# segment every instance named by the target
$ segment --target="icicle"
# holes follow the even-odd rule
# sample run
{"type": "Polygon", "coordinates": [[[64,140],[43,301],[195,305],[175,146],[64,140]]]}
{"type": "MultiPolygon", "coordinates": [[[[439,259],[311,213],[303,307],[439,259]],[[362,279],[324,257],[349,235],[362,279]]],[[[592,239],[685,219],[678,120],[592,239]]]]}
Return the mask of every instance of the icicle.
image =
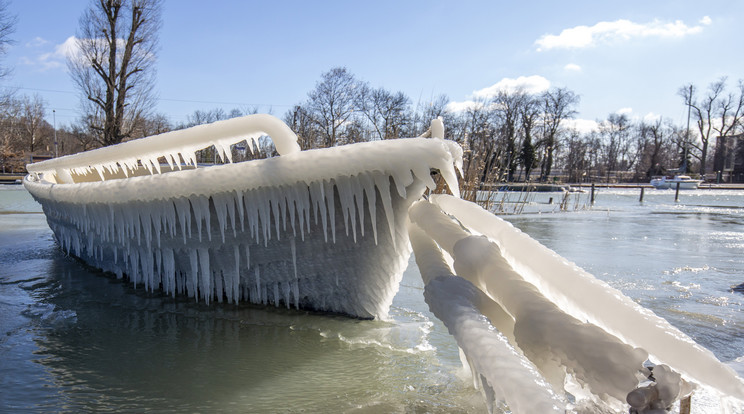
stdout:
{"type": "Polygon", "coordinates": [[[347,237],[349,234],[349,229],[351,226],[354,242],[356,242],[356,214],[350,180],[349,177],[341,176],[335,179],[338,191],[342,209],[342,213],[344,218],[345,228],[347,237]]]}
{"type": "MultiPolygon", "coordinates": [[[[366,195],[367,199],[367,205],[370,217],[370,221],[372,227],[375,244],[376,246],[378,241],[377,236],[376,198],[376,194],[374,182],[370,174],[371,173],[360,174],[360,181],[366,195]]],[[[363,209],[363,205],[358,208],[363,209]]]]}
{"type": "Polygon", "coordinates": [[[328,211],[329,217],[329,221],[331,225],[332,240],[335,245],[336,239],[335,216],[335,194],[333,181],[323,181],[325,200],[328,211]]]}
{"type": "Polygon", "coordinates": [[[351,176],[351,186],[359,218],[361,236],[364,237],[364,215],[364,188],[361,183],[359,176],[351,176]]]}
{"type": "Polygon", "coordinates": [[[198,300],[197,290],[198,276],[198,257],[196,249],[189,249],[188,251],[190,262],[190,271],[187,284],[189,297],[193,297],[198,300]]]}
{"type": "Polygon", "coordinates": [[[239,245],[235,243],[234,248],[235,268],[231,275],[230,283],[226,283],[226,286],[230,286],[230,291],[226,292],[228,299],[228,303],[238,303],[239,290],[240,270],[240,256],[239,245]]]}
{"type": "Polygon", "coordinates": [[[274,282],[273,285],[273,291],[274,305],[275,307],[279,307],[280,301],[279,286],[279,282],[274,282]]]}
{"type": "MultiPolygon", "coordinates": [[[[237,237],[236,227],[235,208],[235,199],[234,192],[225,195],[225,202],[227,206],[228,215],[230,219],[231,227],[233,231],[233,237],[237,237]]],[[[224,241],[224,235],[223,237],[223,243],[224,241]]]]}
{"type": "Polygon", "coordinates": [[[250,269],[250,244],[246,244],[245,248],[246,258],[246,268],[247,270],[250,269]]]}
{"type": "Polygon", "coordinates": [[[389,179],[387,175],[375,173],[374,176],[374,180],[381,197],[386,218],[388,223],[389,233],[391,237],[394,249],[396,244],[394,218],[389,179]]]}
{"type": "Polygon", "coordinates": [[[315,223],[318,224],[318,212],[320,212],[324,236],[324,241],[328,243],[328,233],[327,228],[328,224],[325,191],[325,187],[323,182],[316,182],[318,181],[310,183],[310,193],[312,201],[315,206],[315,223]]]}
{"type": "Polygon", "coordinates": [[[208,248],[199,248],[197,249],[200,268],[199,289],[201,294],[200,296],[204,299],[207,305],[209,304],[212,297],[211,282],[211,272],[209,254],[208,248]]]}
{"type": "Polygon", "coordinates": [[[299,279],[295,279],[294,283],[290,282],[291,286],[293,290],[294,300],[294,304],[296,309],[299,309],[300,298],[299,287],[299,279]]]}
{"type": "Polygon", "coordinates": [[[290,245],[291,249],[292,259],[294,273],[294,277],[296,280],[298,276],[297,267],[297,258],[296,245],[295,238],[291,238],[290,241],[290,245]]]}
{"type": "Polygon", "coordinates": [[[188,243],[187,242],[187,236],[190,240],[191,236],[191,209],[189,199],[184,197],[183,197],[172,200],[174,201],[175,208],[178,215],[181,226],[181,230],[183,237],[184,244],[188,243]]]}
{"type": "Polygon", "coordinates": [[[256,289],[258,298],[260,303],[265,304],[264,298],[262,294],[260,274],[259,268],[260,267],[256,266],[254,276],[255,274],[256,289]]]}
{"type": "Polygon", "coordinates": [[[225,243],[225,233],[227,210],[227,201],[224,196],[224,194],[216,194],[211,197],[214,205],[220,231],[222,243],[225,243]]]}

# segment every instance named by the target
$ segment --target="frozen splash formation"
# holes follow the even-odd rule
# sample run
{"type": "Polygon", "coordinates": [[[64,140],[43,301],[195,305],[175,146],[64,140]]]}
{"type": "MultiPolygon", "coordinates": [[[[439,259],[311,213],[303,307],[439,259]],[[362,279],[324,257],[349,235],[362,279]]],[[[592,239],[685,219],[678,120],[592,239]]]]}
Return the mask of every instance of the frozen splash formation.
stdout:
{"type": "Polygon", "coordinates": [[[347,314],[363,318],[385,318],[410,254],[406,225],[408,205],[420,198],[426,188],[435,189],[431,171],[438,171],[457,192],[454,167],[461,161],[461,150],[454,142],[436,138],[415,138],[355,144],[319,150],[300,151],[294,133],[281,121],[269,115],[253,115],[123,143],[118,145],[29,165],[25,186],[43,208],[49,224],[62,248],[93,266],[117,274],[150,291],[160,289],[172,295],[184,294],[205,302],[248,302],[347,314]],[[232,145],[264,135],[270,135],[280,157],[229,164],[232,145]],[[227,164],[197,168],[195,151],[213,146],[227,164]]]}
{"type": "Polygon", "coordinates": [[[362,318],[385,318],[413,248],[425,285],[424,297],[432,312],[448,327],[491,411],[506,407],[513,413],[613,412],[663,413],[698,385],[715,388],[722,397],[744,400],[744,384],[729,367],[667,322],[480,207],[459,199],[456,170],[461,168],[463,150],[454,142],[445,140],[442,122],[436,119],[423,137],[362,143],[301,152],[295,134],[281,121],[269,115],[253,115],[159,135],[30,165],[24,185],[42,207],[58,243],[66,252],[147,290],[186,295],[202,302],[252,303],[346,314],[362,318]],[[232,163],[233,147],[245,141],[249,150],[262,136],[271,136],[279,157],[232,163]],[[196,152],[212,146],[224,164],[205,167],[196,164],[196,152]],[[454,196],[434,195],[422,201],[426,189],[435,190],[434,173],[440,174],[454,196]]]}
{"type": "Polygon", "coordinates": [[[744,384],[731,368],[719,362],[714,355],[664,320],[538,243],[506,222],[473,204],[448,195],[432,195],[429,201],[418,201],[410,209],[410,238],[418,265],[425,283],[425,300],[434,314],[444,322],[462,350],[490,408],[504,400],[513,412],[622,412],[641,413],[667,412],[674,402],[691,393],[696,384],[715,388],[722,398],[744,399],[744,384]]]}

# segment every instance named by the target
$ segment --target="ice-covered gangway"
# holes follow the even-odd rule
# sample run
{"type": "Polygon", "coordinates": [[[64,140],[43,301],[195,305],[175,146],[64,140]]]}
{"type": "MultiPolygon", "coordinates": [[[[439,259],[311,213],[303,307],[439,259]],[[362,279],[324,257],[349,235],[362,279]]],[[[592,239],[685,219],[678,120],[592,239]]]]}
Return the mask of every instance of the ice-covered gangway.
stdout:
{"type": "Polygon", "coordinates": [[[425,282],[425,300],[435,315],[442,320],[454,336],[491,408],[504,401],[513,413],[581,411],[579,407],[627,411],[626,400],[636,412],[661,412],[699,383],[716,388],[723,395],[744,400],[744,386],[734,372],[676,328],[478,206],[453,196],[435,195],[421,202],[425,189],[435,190],[434,173],[441,174],[453,194],[458,192],[455,170],[462,164],[460,147],[444,139],[441,121],[435,120],[426,138],[379,141],[318,150],[300,151],[295,134],[281,121],[268,115],[252,115],[124,143],[119,145],[29,165],[24,185],[42,206],[60,247],[90,264],[149,289],[182,294],[204,301],[249,302],[341,313],[362,318],[385,318],[412,249],[425,282]],[[250,145],[262,135],[270,135],[280,156],[232,164],[232,146],[245,140],[250,145]],[[227,164],[197,169],[195,151],[212,146],[227,164]]]}

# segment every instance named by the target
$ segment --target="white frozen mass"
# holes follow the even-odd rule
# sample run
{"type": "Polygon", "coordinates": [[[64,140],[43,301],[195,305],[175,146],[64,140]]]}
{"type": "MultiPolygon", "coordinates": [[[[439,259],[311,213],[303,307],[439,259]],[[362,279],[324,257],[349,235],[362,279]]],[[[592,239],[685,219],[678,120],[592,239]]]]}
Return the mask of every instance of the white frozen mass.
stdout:
{"type": "Polygon", "coordinates": [[[113,273],[149,290],[162,289],[169,294],[186,294],[204,301],[248,302],[340,313],[363,318],[385,318],[410,254],[406,225],[408,205],[420,198],[426,188],[435,189],[431,171],[436,170],[457,190],[455,168],[460,158],[458,145],[440,138],[417,138],[356,144],[320,150],[297,151],[296,136],[279,120],[267,115],[253,115],[138,140],[31,165],[24,185],[42,206],[60,247],[94,266],[113,273]],[[194,151],[213,145],[229,154],[231,145],[270,132],[281,156],[267,159],[196,168],[194,151]],[[170,159],[170,168],[159,168],[161,158],[170,159]]]}
{"type": "Polygon", "coordinates": [[[713,387],[723,395],[744,400],[744,383],[714,355],[664,320],[475,204],[460,200],[457,173],[462,164],[462,150],[456,143],[444,139],[444,124],[436,118],[427,133],[417,138],[368,142],[300,152],[296,135],[281,121],[269,115],[252,115],[123,143],[118,145],[29,165],[24,185],[42,207],[59,246],[68,253],[147,290],[186,295],[202,302],[252,303],[343,314],[361,318],[385,319],[412,250],[425,284],[424,298],[433,313],[444,323],[462,351],[467,365],[490,410],[504,403],[515,413],[591,411],[591,407],[640,413],[664,412],[698,385],[713,387]],[[280,155],[269,159],[232,163],[232,147],[269,135],[280,155]],[[213,146],[225,164],[205,167],[196,164],[196,151],[213,146]],[[433,176],[439,174],[453,195],[423,195],[438,188],[433,176]]]}

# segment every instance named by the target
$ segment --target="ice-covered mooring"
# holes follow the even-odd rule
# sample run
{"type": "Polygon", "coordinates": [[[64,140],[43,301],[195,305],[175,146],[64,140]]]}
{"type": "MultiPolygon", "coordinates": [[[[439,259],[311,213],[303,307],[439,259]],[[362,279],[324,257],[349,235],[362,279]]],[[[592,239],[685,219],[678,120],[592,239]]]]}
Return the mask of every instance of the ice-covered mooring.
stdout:
{"type": "Polygon", "coordinates": [[[573,412],[665,412],[679,399],[690,394],[697,385],[711,388],[735,405],[744,399],[744,382],[712,354],[665,321],[477,205],[459,199],[456,170],[462,165],[462,149],[445,138],[441,120],[434,120],[425,137],[361,143],[301,152],[295,135],[283,122],[269,115],[249,115],[29,165],[24,185],[41,205],[60,248],[86,262],[150,290],[187,295],[203,302],[246,302],[346,314],[362,318],[385,318],[412,249],[425,282],[425,302],[453,335],[491,411],[504,404],[514,413],[573,412]],[[279,157],[232,163],[233,146],[246,140],[249,150],[257,138],[270,135],[279,157]],[[225,164],[206,167],[196,165],[196,151],[212,146],[225,164]],[[453,195],[422,196],[436,187],[431,173],[440,173],[453,195]]]}

